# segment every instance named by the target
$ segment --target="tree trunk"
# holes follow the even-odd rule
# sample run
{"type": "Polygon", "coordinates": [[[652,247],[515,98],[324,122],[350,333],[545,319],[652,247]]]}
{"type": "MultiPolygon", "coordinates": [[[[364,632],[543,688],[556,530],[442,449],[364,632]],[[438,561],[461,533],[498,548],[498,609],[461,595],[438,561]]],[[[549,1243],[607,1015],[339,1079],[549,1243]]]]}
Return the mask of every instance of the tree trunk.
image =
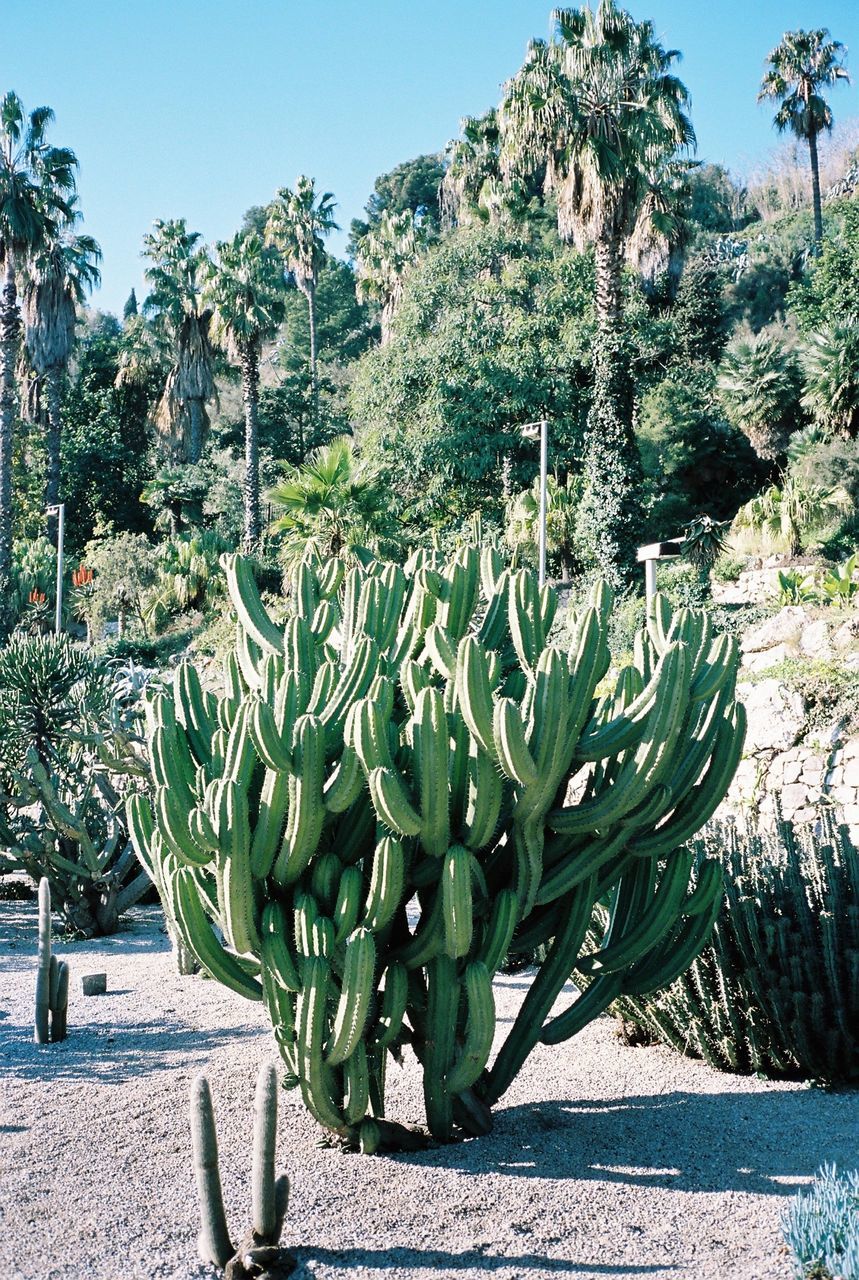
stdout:
{"type": "Polygon", "coordinates": [[[245,422],[245,455],[246,471],[244,483],[244,516],[243,549],[246,554],[258,550],[261,532],[258,430],[258,405],[259,371],[258,351],[252,345],[242,351],[241,361],[243,398],[245,422]]]}
{"type": "Polygon", "coordinates": [[[595,247],[595,299],[598,327],[602,333],[615,330],[619,324],[622,310],[621,303],[621,259],[620,246],[616,237],[606,236],[597,240],[595,247]]]}
{"type": "Polygon", "coordinates": [[[815,255],[819,254],[823,233],[818,150],[816,132],[811,131],[808,138],[811,164],[814,228],[814,249],[815,255]]]}
{"type": "Polygon", "coordinates": [[[642,521],[640,498],[642,477],[638,448],[633,426],[634,388],[621,328],[621,258],[618,238],[606,237],[595,244],[597,335],[593,351],[594,382],[592,404],[588,416],[584,464],[585,488],[577,515],[578,538],[594,569],[616,589],[630,582],[635,569],[637,543],[642,521]]]}
{"type": "Polygon", "coordinates": [[[16,407],[15,369],[21,325],[14,268],[11,252],[7,252],[0,305],[0,644],[7,639],[15,622],[12,610],[12,459],[13,425],[16,407]]]}
{"type": "Polygon", "coordinates": [[[197,397],[192,397],[187,400],[189,419],[188,461],[191,465],[199,462],[202,453],[204,440],[205,412],[203,400],[197,397]]]}
{"type": "MultiPolygon", "coordinates": [[[[60,500],[61,474],[62,406],[62,387],[64,370],[60,367],[52,367],[47,371],[46,378],[47,402],[47,430],[46,435],[47,457],[47,468],[45,492],[45,507],[56,506],[60,500]]],[[[57,515],[50,515],[48,522],[48,535],[50,540],[56,544],[58,525],[57,515]]]]}
{"type": "Polygon", "coordinates": [[[307,283],[306,292],[308,303],[310,343],[310,358],[311,398],[314,429],[316,425],[318,396],[317,375],[317,343],[315,297],[315,284],[311,281],[307,283]]]}

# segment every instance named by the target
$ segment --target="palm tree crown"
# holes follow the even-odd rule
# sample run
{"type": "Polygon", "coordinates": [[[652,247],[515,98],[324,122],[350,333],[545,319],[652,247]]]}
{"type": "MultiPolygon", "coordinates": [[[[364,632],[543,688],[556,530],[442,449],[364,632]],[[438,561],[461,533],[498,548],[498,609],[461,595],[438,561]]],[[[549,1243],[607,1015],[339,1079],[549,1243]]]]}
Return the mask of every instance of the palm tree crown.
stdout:
{"type": "Polygon", "coordinates": [[[596,9],[558,10],[553,14],[557,32],[553,41],[532,41],[523,68],[507,86],[500,114],[502,134],[501,167],[508,179],[545,168],[544,187],[557,197],[559,233],[582,249],[596,242],[627,245],[641,216],[652,217],[654,189],[666,164],[694,146],[694,133],[687,113],[688,90],[671,71],[680,54],[657,43],[651,22],[638,23],[610,0],[600,0],[596,9]]]}
{"type": "Polygon", "coordinates": [[[382,345],[389,341],[393,318],[402,295],[404,278],[426,240],[420,226],[416,221],[411,209],[398,213],[384,212],[376,226],[371,228],[358,242],[356,260],[357,279],[356,288],[359,299],[369,299],[378,303],[381,309],[382,345]]]}
{"type": "Polygon", "coordinates": [[[333,213],[336,206],[333,195],[327,192],[316,196],[314,180],[303,175],[298,178],[294,192],[286,187],[279,189],[269,209],[266,237],[282,254],[287,270],[293,274],[297,285],[305,294],[315,287],[325,256],[324,236],[338,228],[333,213]]]}
{"type": "Polygon", "coordinates": [[[151,289],[142,309],[170,351],[172,361],[155,419],[168,440],[171,452],[178,460],[199,461],[208,420],[205,406],[216,394],[213,369],[213,356],[209,333],[211,314],[202,304],[202,292],[211,262],[198,232],[188,232],[185,219],[156,221],[153,232],[144,238],[144,254],[152,264],[144,273],[151,289]]]}
{"type": "Polygon", "coordinates": [[[77,160],[73,150],[48,145],[46,134],[48,126],[54,119],[54,112],[48,107],[40,107],[27,114],[18,95],[10,91],[0,101],[0,257],[26,255],[59,233],[59,228],[73,217],[70,197],[75,193],[77,160]]]}
{"type": "Polygon", "coordinates": [[[831,108],[820,92],[823,88],[850,79],[843,62],[844,47],[840,42],[830,39],[828,30],[820,29],[787,32],[768,57],[769,68],[762,80],[758,101],[773,99],[779,102],[773,123],[780,132],[790,131],[809,144],[812,184],[815,246],[819,246],[822,239],[822,216],[817,138],[820,133],[831,131],[833,124],[831,108]]]}
{"type": "Polygon", "coordinates": [[[73,348],[77,306],[83,304],[88,293],[100,284],[101,276],[99,266],[102,256],[100,246],[92,236],[75,233],[74,224],[79,215],[72,207],[73,218],[39,248],[29,261],[22,299],[27,354],[35,372],[41,376],[53,369],[66,369],[73,348]]]}
{"type": "Polygon", "coordinates": [[[231,358],[236,359],[246,350],[259,350],[263,342],[274,335],[283,318],[283,278],[279,263],[257,234],[239,232],[229,241],[216,243],[216,260],[207,267],[204,300],[212,310],[212,336],[224,345],[231,358]]]}

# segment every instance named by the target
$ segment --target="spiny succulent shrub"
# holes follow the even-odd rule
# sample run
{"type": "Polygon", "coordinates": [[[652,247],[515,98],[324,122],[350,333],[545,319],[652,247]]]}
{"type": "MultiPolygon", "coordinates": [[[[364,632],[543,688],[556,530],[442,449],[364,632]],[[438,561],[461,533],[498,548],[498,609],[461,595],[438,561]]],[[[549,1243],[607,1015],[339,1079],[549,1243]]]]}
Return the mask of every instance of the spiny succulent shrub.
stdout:
{"type": "Polygon", "coordinates": [[[859,856],[847,829],[824,814],[821,835],[780,820],[775,831],[738,830],[732,824],[712,826],[696,844],[696,858],[720,857],[726,866],[726,893],[711,940],[683,975],[669,988],[655,995],[622,997],[614,1009],[625,1022],[641,1027],[672,1048],[701,1057],[718,1069],[734,1072],[812,1078],[833,1082],[859,1079],[859,856]]]}
{"type": "Polygon", "coordinates": [[[24,871],[36,881],[48,878],[55,906],[74,931],[87,936],[115,931],[120,913],[139,899],[149,886],[130,849],[124,815],[124,790],[128,774],[146,775],[148,767],[134,752],[116,711],[110,671],[64,637],[14,637],[0,655],[0,870],[24,871]]]}
{"type": "Polygon", "coordinates": [[[859,1280],[859,1172],[854,1171],[839,1175],[834,1165],[824,1165],[810,1189],[797,1193],[782,1219],[782,1228],[787,1243],[793,1254],[795,1280],[859,1280]]]}
{"type": "Polygon", "coordinates": [[[223,1269],[227,1280],[279,1280],[295,1270],[295,1259],[279,1243],[288,1206],[290,1183],[287,1175],[275,1176],[278,1083],[274,1066],[270,1063],[262,1066],[258,1075],[254,1105],[254,1126],[252,1168],[252,1220],[250,1228],[237,1246],[231,1242],[224,1206],[218,1159],[217,1135],[210,1087],[205,1075],[199,1074],[192,1083],[190,1114],[193,1156],[201,1219],[201,1229],[198,1236],[198,1251],[202,1261],[223,1269]]]}
{"type": "Polygon", "coordinates": [[[488,1131],[491,1106],[501,1097],[538,1041],[553,1045],[573,1035],[622,993],[641,993],[671,983],[707,940],[718,906],[722,876],[719,860],[710,858],[687,893],[692,857],[685,846],[723,797],[741,752],[745,715],[733,698],[738,646],[729,636],[712,637],[707,615],[657,602],[649,628],[636,637],[635,662],[607,681],[610,591],[600,584],[577,617],[569,653],[547,642],[558,598],[525,570],[511,574],[496,550],[465,548],[448,564],[419,552],[403,567],[377,561],[345,571],[339,560],[298,565],[286,625],[275,625],[263,606],[246,560],[226,558],[226,577],[239,622],[222,699],[204,691],[192,665],[178,666],[172,688],[147,703],[147,732],[156,787],[154,811],[140,795],[129,801],[128,818],[136,848],[158,887],[168,919],[205,970],[241,994],[265,1001],[291,1083],[322,1126],[367,1152],[412,1140],[384,1117],[385,1063],[410,1045],[423,1069],[426,1118],[435,1138],[488,1131]],[[508,953],[531,951],[551,939],[551,947],[490,1069],[495,1020],[492,978],[508,953]],[[586,995],[547,1022],[554,1001],[575,968],[597,975],[586,995]],[[581,954],[594,902],[610,903],[610,922],[598,945],[581,954]]]}

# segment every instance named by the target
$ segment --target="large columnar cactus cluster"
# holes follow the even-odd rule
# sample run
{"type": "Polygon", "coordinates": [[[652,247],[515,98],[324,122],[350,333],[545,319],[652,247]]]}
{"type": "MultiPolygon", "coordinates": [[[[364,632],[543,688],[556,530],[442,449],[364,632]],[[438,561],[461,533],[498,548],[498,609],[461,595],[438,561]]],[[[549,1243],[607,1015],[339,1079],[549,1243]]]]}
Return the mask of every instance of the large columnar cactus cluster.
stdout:
{"type": "Polygon", "coordinates": [[[203,691],[193,666],[179,666],[172,690],[150,700],[146,719],[156,787],[154,812],[139,795],[129,802],[129,822],[137,850],[158,886],[170,924],[209,973],[245,996],[264,999],[291,1082],[320,1124],[367,1151],[404,1141],[404,1131],[384,1119],[385,1063],[409,1045],[422,1065],[427,1123],[436,1138],[489,1129],[490,1112],[538,1041],[553,1044],[569,1038],[622,994],[666,986],[687,966],[709,935],[720,899],[720,862],[708,860],[691,891],[688,841],[721,801],[740,755],[744,729],[742,709],[733,701],[737,650],[730,636],[712,637],[706,614],[683,609],[674,616],[662,598],[635,644],[635,662],[607,681],[610,592],[601,584],[573,620],[569,651],[549,640],[558,597],[526,571],[510,572],[496,551],[466,548],[448,565],[420,552],[403,567],[378,561],[346,572],[338,561],[297,567],[286,626],[275,625],[259,598],[249,564],[236,556],[224,561],[238,625],[223,698],[203,691]],[[507,954],[552,944],[491,1067],[495,1020],[492,979],[507,954]],[[596,976],[584,995],[552,1019],[551,1008],[575,968],[596,976]],[[596,901],[609,904],[608,925],[598,947],[580,954],[596,901]]]}

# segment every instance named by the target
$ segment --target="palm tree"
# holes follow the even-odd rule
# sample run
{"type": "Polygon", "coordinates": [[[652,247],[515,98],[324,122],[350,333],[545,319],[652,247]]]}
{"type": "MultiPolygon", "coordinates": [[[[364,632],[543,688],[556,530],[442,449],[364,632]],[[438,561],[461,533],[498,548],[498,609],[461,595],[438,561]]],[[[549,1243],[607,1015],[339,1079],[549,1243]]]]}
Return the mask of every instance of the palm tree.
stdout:
{"type": "Polygon", "coordinates": [[[71,199],[72,215],[68,223],[42,245],[29,262],[23,294],[23,310],[25,346],[31,369],[45,384],[47,408],[47,471],[44,503],[49,507],[57,504],[60,496],[60,476],[63,385],[74,345],[77,307],[82,304],[88,291],[100,284],[99,264],[102,255],[99,245],[91,236],[78,234],[73,229],[79,215],[71,199]]]}
{"type": "Polygon", "coordinates": [[[594,354],[595,380],[585,459],[586,486],[580,513],[581,535],[598,567],[611,581],[620,582],[630,571],[641,517],[639,502],[641,476],[632,424],[633,394],[621,329],[623,255],[639,252],[643,225],[653,221],[657,191],[669,166],[694,146],[694,134],[686,111],[689,94],[671,70],[679,55],[657,43],[651,22],[638,23],[611,0],[599,0],[597,7],[555,11],[555,37],[531,42],[523,68],[506,87],[499,115],[501,130],[501,171],[510,182],[543,170],[545,191],[556,197],[559,234],[581,249],[594,247],[596,277],[595,296],[598,330],[594,354]]]}
{"type": "Polygon", "coordinates": [[[746,435],[755,451],[762,459],[775,460],[785,455],[791,433],[802,425],[800,409],[801,373],[796,357],[782,334],[762,332],[755,334],[739,334],[724,353],[717,381],[720,398],[727,418],[746,435]]]}
{"type": "Polygon", "coordinates": [[[357,244],[356,262],[357,274],[356,291],[359,299],[376,301],[381,309],[381,344],[385,345],[390,339],[393,318],[402,296],[404,279],[424,242],[424,237],[411,209],[397,214],[383,213],[376,226],[370,228],[357,244]]]}
{"type": "Polygon", "coordinates": [[[212,308],[212,334],[225,348],[229,357],[240,366],[245,420],[245,458],[243,547],[248,553],[256,549],[261,537],[258,432],[259,363],[263,342],[273,337],[284,315],[283,293],[284,281],[280,265],[255,232],[237,233],[231,241],[216,243],[216,259],[208,265],[203,301],[212,308]]]}
{"type": "Polygon", "coordinates": [[[812,336],[803,354],[805,388],[802,403],[817,424],[827,430],[855,438],[859,433],[859,323],[848,322],[826,326],[812,336]]]}
{"type": "Polygon", "coordinates": [[[71,218],[72,210],[69,201],[75,190],[77,161],[72,150],[50,146],[46,139],[47,128],[54,118],[50,108],[40,107],[27,114],[19,97],[11,91],[0,100],[0,265],[3,275],[0,297],[0,641],[8,635],[13,621],[10,614],[12,531],[12,502],[11,485],[13,420],[15,415],[15,373],[21,329],[16,272],[58,233],[60,226],[71,218]]]}
{"type": "Polygon", "coordinates": [[[821,90],[849,77],[843,62],[844,45],[831,39],[827,29],[787,32],[768,56],[769,69],[762,79],[758,100],[774,99],[780,101],[773,124],[779,132],[790,131],[808,143],[811,166],[815,249],[819,249],[823,234],[817,137],[822,131],[830,132],[833,126],[833,115],[830,107],[822,95],[821,90]]]}
{"type": "Polygon", "coordinates": [[[442,218],[447,225],[466,224],[474,220],[494,222],[499,219],[504,198],[510,194],[502,189],[500,162],[500,144],[501,138],[497,110],[491,109],[479,117],[464,117],[460,123],[460,138],[450,142],[446,150],[447,168],[439,190],[442,218]]]}
{"type": "Polygon", "coordinates": [[[351,437],[342,436],[310,452],[302,465],[293,468],[285,480],[267,493],[267,499],[284,513],[273,523],[272,530],[284,533],[284,558],[288,564],[302,557],[311,543],[323,558],[338,556],[374,540],[384,533],[390,507],[389,498],[374,476],[362,471],[355,458],[351,437]]]}
{"type": "Polygon", "coordinates": [[[211,311],[203,307],[201,297],[209,259],[198,232],[188,232],[185,219],[155,221],[154,232],[144,237],[143,255],[153,264],[143,273],[152,290],[143,303],[143,311],[170,348],[172,361],[156,414],[156,424],[167,441],[171,461],[193,463],[199,461],[208,424],[206,405],[216,394],[213,370],[213,354],[209,333],[211,311]]]}
{"type": "Polygon", "coordinates": [[[266,234],[267,241],[274,244],[283,257],[286,268],[293,276],[297,286],[307,299],[309,316],[311,393],[315,405],[317,394],[317,347],[315,294],[319,273],[325,258],[323,237],[338,228],[333,215],[336,205],[332,193],[321,193],[317,198],[314,181],[302,175],[297,179],[295,191],[285,187],[278,190],[275,199],[269,207],[266,234]]]}

